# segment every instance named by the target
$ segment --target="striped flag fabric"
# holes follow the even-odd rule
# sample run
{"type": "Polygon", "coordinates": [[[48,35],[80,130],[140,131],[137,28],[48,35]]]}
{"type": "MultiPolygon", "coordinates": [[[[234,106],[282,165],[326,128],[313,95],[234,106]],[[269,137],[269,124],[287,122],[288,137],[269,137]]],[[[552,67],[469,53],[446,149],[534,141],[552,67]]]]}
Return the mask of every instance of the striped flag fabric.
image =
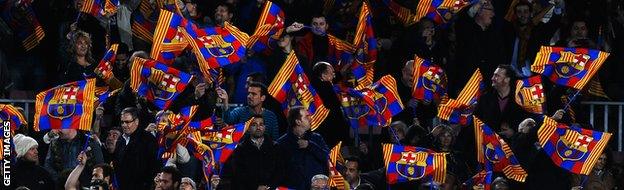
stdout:
{"type": "Polygon", "coordinates": [[[442,103],[438,106],[438,112],[437,116],[441,119],[448,121],[452,124],[459,124],[464,126],[472,123],[472,115],[477,103],[480,96],[484,88],[483,78],[478,68],[473,74],[458,96],[458,99],[450,99],[446,102],[442,103]]]}
{"type": "Polygon", "coordinates": [[[264,5],[254,33],[249,39],[246,45],[246,47],[255,51],[256,52],[262,52],[266,54],[270,53],[270,50],[275,46],[284,29],[285,15],[284,11],[276,4],[271,1],[266,1],[264,5]]]}
{"type": "Polygon", "coordinates": [[[412,73],[413,81],[413,86],[412,97],[423,102],[430,102],[439,100],[446,95],[447,79],[445,71],[441,67],[434,64],[427,60],[421,58],[415,55],[413,66],[413,75],[412,73]]]}
{"type": "Polygon", "coordinates": [[[31,6],[31,1],[24,0],[20,1],[12,0],[6,0],[0,3],[0,11],[1,17],[8,26],[13,32],[18,40],[20,40],[22,45],[26,52],[34,48],[42,41],[45,36],[45,33],[35,14],[34,10],[31,6]]]}
{"type": "Polygon", "coordinates": [[[344,160],[342,157],[341,153],[341,149],[342,141],[340,141],[336,146],[332,148],[329,154],[329,161],[328,159],[329,165],[328,163],[330,173],[328,183],[329,186],[335,188],[339,190],[349,190],[349,184],[338,170],[337,167],[338,164],[344,164],[344,160]]]}
{"type": "Polygon", "coordinates": [[[551,118],[544,116],[543,122],[541,126],[538,130],[538,140],[543,149],[556,165],[569,171],[576,174],[589,175],[598,159],[602,153],[612,135],[611,133],[595,131],[581,128],[577,125],[573,125],[569,126],[558,122],[551,118]]]}
{"type": "Polygon", "coordinates": [[[539,51],[531,68],[532,71],[547,77],[553,82],[559,85],[570,87],[581,91],[583,88],[600,68],[610,53],[584,48],[574,48],[558,47],[542,46],[539,51]]]}
{"type": "Polygon", "coordinates": [[[116,60],[116,56],[118,48],[118,44],[112,44],[109,49],[105,54],[94,71],[97,75],[105,81],[107,81],[115,77],[113,73],[113,64],[114,64],[116,60]]]}
{"type": "Polygon", "coordinates": [[[423,179],[430,179],[438,183],[444,183],[446,175],[446,153],[437,153],[428,149],[417,147],[383,143],[384,163],[386,171],[386,182],[389,184],[393,184],[416,180],[423,179]]]}
{"type": "Polygon", "coordinates": [[[36,96],[35,107],[34,127],[35,131],[54,129],[76,129],[86,131],[90,131],[92,123],[92,115],[94,111],[95,93],[95,78],[79,81],[72,82],[57,86],[51,89],[41,92],[36,96]]]}
{"type": "Polygon", "coordinates": [[[156,106],[161,109],[167,109],[169,106],[186,87],[192,79],[192,75],[185,73],[154,60],[148,60],[140,58],[135,58],[132,65],[130,85],[132,89],[139,97],[143,97],[156,106]]]}
{"type": "Polygon", "coordinates": [[[317,94],[315,89],[311,86],[310,82],[303,69],[300,65],[294,51],[291,51],[279,71],[277,75],[268,87],[268,92],[280,103],[285,114],[287,113],[290,107],[297,106],[302,106],[306,108],[311,117],[311,129],[315,130],[329,114],[329,110],[324,105],[319,95],[317,94]]]}
{"type": "Polygon", "coordinates": [[[503,172],[507,178],[517,180],[515,181],[524,182],[528,174],[526,172],[521,166],[511,149],[503,139],[498,136],[492,129],[475,116],[474,117],[474,130],[477,149],[477,158],[478,162],[485,165],[485,170],[495,172],[503,172]]]}
{"type": "Polygon", "coordinates": [[[522,107],[526,111],[537,114],[543,114],[543,106],[546,100],[546,98],[540,75],[536,75],[527,78],[521,79],[516,81],[515,99],[516,103],[522,107]]]}
{"type": "Polygon", "coordinates": [[[371,11],[370,13],[369,7],[366,2],[363,2],[360,10],[360,14],[358,19],[358,23],[356,29],[355,37],[353,41],[353,46],[360,51],[354,52],[354,60],[351,66],[353,70],[358,69],[357,67],[361,67],[363,68],[358,68],[365,71],[363,77],[360,72],[354,72],[354,75],[358,81],[358,86],[367,86],[372,84],[374,76],[374,64],[377,58],[377,41],[373,29],[371,11]]]}
{"type": "Polygon", "coordinates": [[[180,55],[189,45],[190,40],[186,38],[184,27],[190,23],[185,18],[178,14],[165,10],[161,10],[156,27],[154,32],[153,41],[150,57],[156,60],[166,64],[171,65],[176,57],[180,55]]]}

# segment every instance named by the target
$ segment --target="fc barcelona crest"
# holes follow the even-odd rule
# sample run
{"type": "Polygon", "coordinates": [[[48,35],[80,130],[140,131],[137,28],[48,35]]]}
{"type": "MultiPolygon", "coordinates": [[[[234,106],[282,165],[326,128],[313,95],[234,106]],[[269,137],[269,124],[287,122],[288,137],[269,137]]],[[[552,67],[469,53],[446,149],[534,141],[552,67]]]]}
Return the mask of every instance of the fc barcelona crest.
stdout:
{"type": "Polygon", "coordinates": [[[430,90],[430,91],[435,92],[440,88],[444,88],[444,87],[447,82],[446,76],[444,74],[442,69],[437,67],[429,67],[427,71],[423,73],[423,77],[422,84],[424,88],[430,90]]]}
{"type": "Polygon", "coordinates": [[[590,56],[585,54],[577,54],[570,52],[564,51],[566,52],[561,52],[561,56],[559,58],[556,62],[555,71],[560,77],[565,78],[569,78],[575,76],[584,70],[585,66],[590,61],[590,56]]]}
{"type": "Polygon", "coordinates": [[[61,119],[67,118],[72,116],[76,110],[77,97],[79,88],[75,86],[69,86],[67,87],[63,87],[55,90],[55,95],[53,99],[48,102],[47,112],[49,116],[54,118],[61,119]]]}
{"type": "Polygon", "coordinates": [[[565,138],[560,138],[557,142],[556,147],[557,153],[563,160],[578,161],[582,159],[588,152],[588,145],[592,142],[593,138],[585,135],[579,134],[578,137],[571,141],[565,138]]]}
{"type": "Polygon", "coordinates": [[[424,152],[414,152],[408,151],[410,152],[401,152],[401,159],[396,162],[396,167],[398,174],[408,179],[409,180],[413,180],[420,179],[425,176],[425,169],[427,165],[426,160],[428,155],[424,152]]]}
{"type": "Polygon", "coordinates": [[[222,36],[220,35],[212,35],[208,36],[202,36],[198,38],[201,41],[208,51],[209,54],[215,57],[227,57],[234,53],[235,50],[231,43],[226,42],[222,36]]]}
{"type": "Polygon", "coordinates": [[[357,119],[361,118],[365,116],[369,113],[370,109],[369,107],[360,100],[352,97],[347,96],[343,96],[341,103],[344,108],[344,112],[346,117],[350,119],[357,119]]]}
{"type": "Polygon", "coordinates": [[[485,158],[491,162],[493,163],[497,163],[500,162],[500,155],[499,155],[494,147],[494,145],[490,143],[488,143],[484,148],[485,154],[485,158]]]}

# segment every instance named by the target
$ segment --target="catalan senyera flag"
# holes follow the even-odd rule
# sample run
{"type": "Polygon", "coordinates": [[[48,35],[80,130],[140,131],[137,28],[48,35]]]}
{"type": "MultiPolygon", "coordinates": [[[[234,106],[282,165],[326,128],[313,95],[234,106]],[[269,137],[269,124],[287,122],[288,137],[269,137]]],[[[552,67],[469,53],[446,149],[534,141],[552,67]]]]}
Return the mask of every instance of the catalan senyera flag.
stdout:
{"type": "Polygon", "coordinates": [[[237,63],[242,57],[246,56],[246,50],[245,45],[249,39],[248,35],[229,23],[225,22],[224,27],[210,27],[202,29],[193,24],[189,24],[185,27],[187,38],[191,40],[190,44],[197,60],[201,71],[205,78],[209,78],[210,74],[209,70],[227,65],[237,63]]]}
{"type": "Polygon", "coordinates": [[[367,3],[363,2],[360,10],[360,14],[358,19],[358,23],[356,29],[355,37],[353,41],[353,44],[359,51],[354,52],[354,56],[355,58],[352,64],[352,70],[354,70],[353,66],[354,67],[362,67],[365,72],[363,78],[360,73],[354,71],[354,75],[358,81],[358,85],[365,86],[372,84],[374,76],[374,64],[377,58],[377,41],[375,37],[372,22],[372,17],[367,3]]]}
{"type": "Polygon", "coordinates": [[[92,115],[94,111],[95,93],[95,78],[85,80],[72,82],[54,87],[54,88],[41,92],[36,97],[34,123],[33,127],[37,131],[52,129],[77,129],[85,131],[90,131],[92,123],[92,115]]]}
{"type": "Polygon", "coordinates": [[[580,91],[600,68],[610,53],[584,48],[572,48],[556,47],[542,46],[539,51],[531,68],[532,71],[547,77],[556,84],[571,87],[580,91]]]}
{"type": "Polygon", "coordinates": [[[444,183],[446,175],[446,153],[437,153],[428,149],[410,146],[404,146],[393,144],[383,144],[384,164],[386,171],[386,182],[389,184],[393,184],[426,178],[430,178],[434,181],[440,183],[444,183]]]}
{"type": "Polygon", "coordinates": [[[118,48],[118,44],[112,44],[108,50],[100,61],[98,65],[95,69],[94,72],[104,80],[106,81],[112,78],[113,77],[115,77],[113,73],[113,64],[114,64],[116,60],[116,56],[118,48]]]}
{"type": "Polygon", "coordinates": [[[415,55],[413,66],[413,86],[412,97],[423,102],[431,102],[435,100],[438,100],[446,94],[447,81],[447,77],[444,71],[441,67],[434,64],[427,60],[421,58],[415,55]]]}
{"type": "Polygon", "coordinates": [[[540,74],[526,78],[522,79],[516,81],[515,99],[516,103],[522,107],[526,111],[537,114],[543,114],[543,106],[546,100],[545,97],[544,88],[542,84],[541,78],[540,74]]]}
{"type": "Polygon", "coordinates": [[[114,14],[117,12],[117,8],[119,7],[120,3],[120,1],[118,0],[105,0],[104,3],[104,11],[107,15],[114,14]]]}
{"type": "Polygon", "coordinates": [[[441,103],[438,107],[438,112],[437,116],[441,119],[448,121],[453,124],[466,125],[472,123],[472,114],[475,108],[479,98],[484,88],[483,78],[478,68],[473,74],[460,93],[457,99],[449,99],[446,103],[441,103]]]}
{"type": "Polygon", "coordinates": [[[491,189],[492,175],[492,171],[489,171],[483,170],[479,172],[462,184],[462,190],[469,190],[478,189],[489,190],[491,189]]]}
{"type": "Polygon", "coordinates": [[[517,180],[515,181],[524,182],[528,174],[526,172],[521,166],[517,159],[510,148],[505,141],[501,138],[488,126],[475,116],[474,116],[474,128],[477,150],[477,161],[485,165],[486,171],[503,172],[507,178],[517,180]]]}
{"type": "MultiPolygon", "coordinates": [[[[356,51],[356,47],[352,44],[343,40],[340,39],[330,34],[328,34],[328,46],[333,47],[335,50],[334,55],[330,56],[331,59],[327,61],[331,64],[341,66],[341,65],[345,65],[351,61],[352,61],[353,57],[353,55],[356,51]]],[[[362,75],[357,75],[360,76],[365,76],[365,69],[362,73],[362,75]]]]}
{"type": "Polygon", "coordinates": [[[339,163],[344,165],[344,159],[342,158],[341,151],[341,142],[342,144],[341,140],[336,146],[332,148],[329,154],[329,161],[328,159],[329,165],[328,164],[330,173],[328,183],[329,186],[341,190],[349,190],[349,184],[338,170],[336,167],[339,163]]]}
{"type": "Polygon", "coordinates": [[[361,126],[386,126],[390,124],[393,116],[401,112],[404,108],[397,91],[396,84],[396,80],[390,75],[384,76],[378,81],[367,87],[354,89],[335,86],[334,88],[341,102],[343,112],[350,122],[352,128],[357,128],[361,126]]]}
{"type": "Polygon", "coordinates": [[[139,97],[143,97],[161,109],[167,109],[168,107],[186,87],[192,78],[192,75],[185,73],[154,60],[148,60],[140,58],[135,58],[132,65],[130,85],[133,90],[139,97]]]}
{"type": "Polygon", "coordinates": [[[319,95],[317,94],[315,89],[311,86],[310,82],[303,69],[300,65],[294,51],[291,51],[279,71],[277,75],[268,87],[268,92],[281,104],[285,114],[287,113],[291,106],[302,106],[306,108],[311,118],[311,129],[314,130],[319,126],[328,115],[329,111],[324,105],[319,95]]]}
{"type": "Polygon", "coordinates": [[[2,122],[7,121],[11,122],[10,123],[10,128],[12,135],[15,130],[17,130],[21,125],[25,125],[28,123],[23,115],[17,108],[12,105],[8,104],[0,104],[0,119],[2,122]]]}
{"type": "Polygon", "coordinates": [[[562,123],[558,123],[551,118],[545,116],[542,125],[538,131],[538,140],[543,149],[551,158],[555,164],[575,174],[589,175],[594,165],[602,153],[608,142],[612,134],[606,132],[602,132],[585,129],[583,129],[576,125],[568,126],[562,123]]]}
{"type": "Polygon", "coordinates": [[[107,86],[103,86],[105,87],[95,87],[95,96],[96,100],[94,105],[98,106],[97,105],[106,103],[109,98],[116,95],[121,89],[121,88],[116,89],[112,89],[107,86]]]}
{"type": "Polygon", "coordinates": [[[165,10],[161,10],[160,13],[154,34],[152,48],[150,56],[155,60],[159,61],[166,64],[171,65],[176,57],[180,55],[182,51],[188,47],[190,40],[186,39],[187,35],[184,35],[186,26],[189,22],[185,18],[178,14],[165,10]]]}
{"type": "Polygon", "coordinates": [[[269,53],[272,48],[271,46],[275,46],[284,29],[285,14],[282,9],[271,1],[266,1],[264,5],[254,33],[249,39],[246,45],[246,47],[255,51],[256,52],[260,52],[269,53]]]}
{"type": "Polygon", "coordinates": [[[215,163],[221,164],[225,162],[233,152],[239,142],[242,138],[249,127],[251,122],[254,118],[253,117],[246,122],[233,125],[225,127],[217,131],[211,131],[206,133],[202,135],[202,140],[208,142],[209,147],[213,150],[214,158],[215,163]]]}
{"type": "Polygon", "coordinates": [[[158,15],[158,10],[153,9],[150,0],[141,0],[138,9],[132,13],[132,20],[131,27],[133,36],[138,38],[145,42],[151,43],[153,39],[153,32],[154,32],[158,15]]]}
{"type": "Polygon", "coordinates": [[[18,40],[20,40],[22,45],[26,51],[28,51],[36,47],[45,36],[45,33],[35,14],[35,13],[31,6],[31,1],[24,0],[17,2],[14,0],[7,0],[0,3],[0,9],[1,17],[8,26],[10,28],[11,28],[18,40]]]}

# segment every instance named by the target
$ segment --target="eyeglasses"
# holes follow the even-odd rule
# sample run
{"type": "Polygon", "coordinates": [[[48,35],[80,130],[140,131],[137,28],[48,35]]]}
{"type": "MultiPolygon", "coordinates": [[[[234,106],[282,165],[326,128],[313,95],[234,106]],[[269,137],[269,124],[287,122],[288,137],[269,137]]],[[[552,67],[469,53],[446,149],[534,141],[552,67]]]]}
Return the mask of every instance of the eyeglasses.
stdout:
{"type": "Polygon", "coordinates": [[[131,119],[133,120],[128,121],[124,121],[122,120],[123,123],[128,124],[129,124],[135,121],[137,119],[135,118],[131,119]]]}

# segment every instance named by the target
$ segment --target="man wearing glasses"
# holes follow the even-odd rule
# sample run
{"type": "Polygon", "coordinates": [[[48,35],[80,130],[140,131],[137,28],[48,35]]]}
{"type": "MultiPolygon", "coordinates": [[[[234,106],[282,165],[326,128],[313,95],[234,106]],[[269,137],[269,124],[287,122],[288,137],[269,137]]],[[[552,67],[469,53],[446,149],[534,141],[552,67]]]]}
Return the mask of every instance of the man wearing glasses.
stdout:
{"type": "Polygon", "coordinates": [[[133,107],[128,107],[121,111],[121,118],[122,134],[117,141],[115,151],[114,165],[118,179],[120,189],[149,189],[151,186],[153,177],[156,173],[158,168],[156,160],[157,144],[154,136],[143,130],[137,130],[139,124],[138,109],[133,107]]]}

